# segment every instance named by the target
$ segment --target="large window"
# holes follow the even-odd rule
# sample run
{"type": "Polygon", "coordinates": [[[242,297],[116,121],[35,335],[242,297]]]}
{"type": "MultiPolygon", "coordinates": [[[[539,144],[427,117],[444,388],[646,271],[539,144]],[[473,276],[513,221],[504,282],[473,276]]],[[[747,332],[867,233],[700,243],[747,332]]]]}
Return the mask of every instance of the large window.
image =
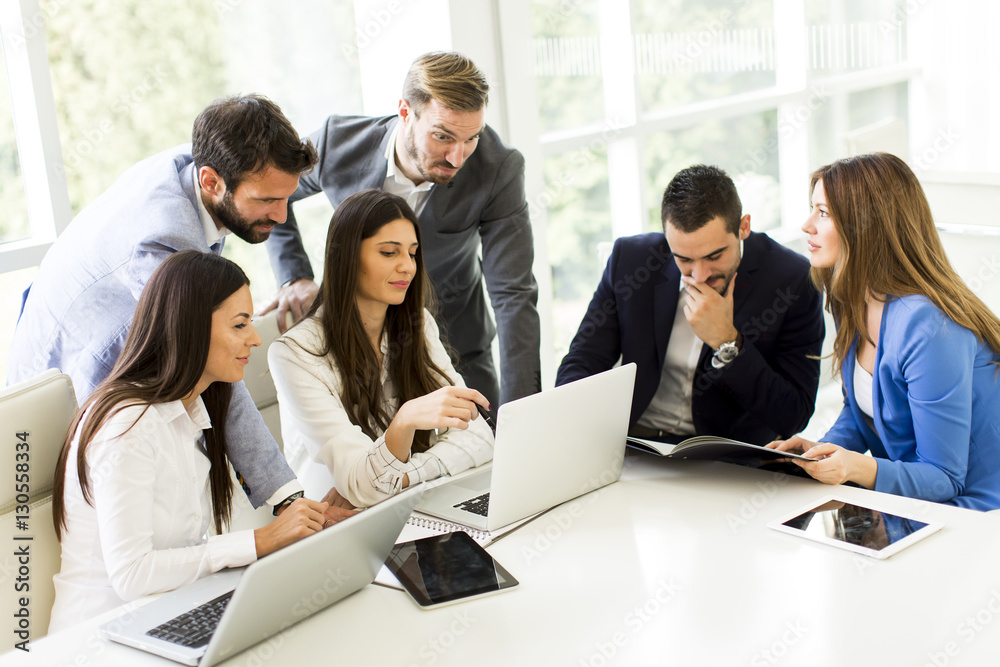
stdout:
{"type": "MultiPolygon", "coordinates": [[[[73,215],[104,191],[126,168],[155,153],[190,141],[192,124],[197,113],[218,96],[258,91],[277,102],[302,135],[314,131],[330,113],[360,113],[361,91],[356,51],[343,46],[356,44],[353,0],[304,0],[282,5],[264,0],[123,0],[111,3],[94,0],[5,0],[0,12],[5,51],[13,56],[17,82],[12,82],[21,115],[12,115],[6,73],[11,67],[0,69],[0,200],[5,214],[0,219],[0,284],[3,312],[17,314],[23,289],[29,285],[46,247],[73,215]],[[55,224],[30,224],[25,189],[38,195],[49,189],[69,201],[63,212],[44,202],[35,211],[47,210],[55,224]],[[52,178],[22,178],[20,156],[36,157],[35,141],[55,147],[62,157],[41,160],[52,178]],[[52,126],[24,127],[51,116],[52,126]],[[34,254],[16,253],[27,244],[34,254]]],[[[260,306],[273,296],[275,286],[265,249],[230,236],[224,254],[238,262],[250,275],[255,304],[260,306]]],[[[322,249],[331,208],[323,197],[314,197],[298,207],[306,244],[317,272],[322,270],[322,249]]],[[[0,379],[6,375],[7,352],[16,318],[6,317],[0,327],[0,379]]]]}
{"type": "Polygon", "coordinates": [[[0,244],[22,240],[30,237],[31,233],[27,209],[27,204],[17,147],[9,89],[3,55],[0,50],[0,211],[5,212],[0,218],[0,244]]]}
{"type": "Polygon", "coordinates": [[[546,207],[548,253],[552,274],[555,363],[564,355],[602,272],[611,241],[621,235],[662,230],[659,212],[662,191],[676,171],[695,163],[718,164],[732,175],[755,231],[768,231],[782,240],[795,233],[806,210],[808,173],[819,165],[855,151],[881,149],[907,156],[907,89],[916,70],[907,64],[906,15],[893,0],[829,3],[816,0],[756,0],[752,2],[660,0],[531,0],[534,87],[538,102],[539,140],[544,161],[544,192],[537,200],[546,207]]]}
{"type": "MultiPolygon", "coordinates": [[[[360,112],[361,98],[358,68],[337,45],[354,40],[354,2],[310,0],[282,6],[263,0],[204,2],[200,0],[127,0],[110,4],[92,0],[70,3],[48,0],[42,3],[53,7],[45,24],[67,184],[74,213],[90,202],[136,161],[190,140],[193,119],[209,102],[222,95],[255,92],[266,95],[278,104],[302,135],[317,129],[328,114],[360,112]]],[[[272,297],[276,287],[264,248],[229,237],[224,254],[241,265],[250,276],[255,304],[259,307],[272,297]]],[[[297,207],[316,270],[322,269],[322,246],[331,209],[320,196],[297,207]]]]}

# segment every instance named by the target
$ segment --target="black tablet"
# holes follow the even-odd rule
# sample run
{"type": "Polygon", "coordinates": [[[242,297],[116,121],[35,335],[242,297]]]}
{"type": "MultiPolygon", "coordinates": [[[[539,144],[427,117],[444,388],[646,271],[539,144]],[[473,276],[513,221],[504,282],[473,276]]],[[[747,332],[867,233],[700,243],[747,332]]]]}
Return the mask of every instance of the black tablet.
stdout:
{"type": "Polygon", "coordinates": [[[420,607],[427,609],[485,596],[504,591],[518,585],[517,581],[478,544],[465,532],[457,531],[398,544],[389,555],[385,564],[420,607]]]}

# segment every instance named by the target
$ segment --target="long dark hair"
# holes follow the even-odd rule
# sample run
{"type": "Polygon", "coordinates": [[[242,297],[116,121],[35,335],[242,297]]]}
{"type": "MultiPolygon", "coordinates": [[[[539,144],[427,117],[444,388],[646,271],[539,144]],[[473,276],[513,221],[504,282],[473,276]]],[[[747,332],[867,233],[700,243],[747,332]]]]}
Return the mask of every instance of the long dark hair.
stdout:
{"type": "MultiPolygon", "coordinates": [[[[66,527],[65,502],[66,467],[74,435],[78,433],[79,441],[76,459],[79,481],[85,501],[94,506],[86,462],[87,448],[105,422],[128,405],[139,403],[148,405],[179,400],[192,393],[204,372],[209,353],[213,312],[229,297],[250,281],[235,263],[214,254],[188,250],[172,254],[152,274],[141,295],[122,352],[108,377],[98,385],[77,412],[58,458],[53,491],[53,514],[56,533],[60,540],[66,527]]],[[[230,523],[233,491],[226,453],[225,425],[232,389],[230,383],[214,382],[201,395],[213,427],[205,431],[206,449],[211,464],[210,481],[214,520],[217,532],[230,523]]]]}
{"type": "Polygon", "coordinates": [[[814,283],[827,294],[827,309],[837,317],[838,324],[833,353],[833,371],[837,374],[855,339],[871,341],[866,327],[867,308],[866,299],[871,292],[894,297],[924,295],[950,319],[971,331],[994,352],[1000,353],[1000,321],[961,279],[950,264],[933,220],[929,204],[917,177],[902,159],[887,153],[873,153],[840,160],[817,169],[811,176],[810,195],[821,180],[827,204],[840,240],[840,257],[834,267],[810,270],[814,283]]]}
{"type": "MultiPolygon", "coordinates": [[[[373,189],[355,193],[344,200],[336,209],[328,233],[324,273],[320,293],[309,314],[318,318],[323,336],[323,349],[309,352],[318,356],[331,356],[342,376],[341,400],[350,420],[372,439],[387,428],[393,417],[384,407],[379,360],[376,351],[365,333],[357,303],[358,279],[362,241],[373,236],[385,225],[403,218],[413,224],[418,244],[416,252],[416,271],[402,303],[388,306],[384,334],[388,343],[389,375],[395,386],[400,404],[452,383],[444,371],[433,362],[424,335],[424,314],[430,293],[420,247],[420,232],[414,212],[401,197],[379,190],[373,189]]],[[[417,431],[411,451],[425,451],[429,445],[429,431],[417,431]]]]}

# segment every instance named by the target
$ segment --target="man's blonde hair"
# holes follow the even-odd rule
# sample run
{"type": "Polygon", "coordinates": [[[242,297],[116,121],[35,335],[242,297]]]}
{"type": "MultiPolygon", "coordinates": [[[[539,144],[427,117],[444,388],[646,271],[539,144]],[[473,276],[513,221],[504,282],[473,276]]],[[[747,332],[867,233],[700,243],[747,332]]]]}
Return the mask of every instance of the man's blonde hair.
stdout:
{"type": "Polygon", "coordinates": [[[484,110],[488,102],[489,86],[484,73],[468,58],[461,54],[453,52],[431,52],[418,57],[411,66],[404,81],[402,96],[411,106],[418,116],[430,99],[434,99],[450,110],[466,112],[484,110]]]}

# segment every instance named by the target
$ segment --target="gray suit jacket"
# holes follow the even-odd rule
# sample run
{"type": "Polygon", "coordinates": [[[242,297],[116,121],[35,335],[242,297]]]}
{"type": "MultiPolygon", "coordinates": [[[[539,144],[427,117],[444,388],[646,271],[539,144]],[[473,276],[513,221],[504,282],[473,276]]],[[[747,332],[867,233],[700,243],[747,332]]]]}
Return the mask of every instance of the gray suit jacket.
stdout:
{"type": "MultiPolygon", "coordinates": [[[[447,339],[463,359],[488,350],[497,331],[489,315],[481,283],[484,276],[499,327],[501,368],[501,403],[540,391],[539,322],[536,306],[538,289],[532,273],[533,238],[524,191],[524,159],[518,151],[505,147],[493,130],[486,126],[476,148],[449,186],[434,186],[419,220],[426,267],[438,300],[438,321],[447,339]],[[481,243],[482,261],[478,257],[481,243]]],[[[385,152],[397,115],[379,118],[331,116],[323,127],[308,137],[319,151],[319,164],[311,174],[303,176],[291,202],[323,191],[335,207],[348,196],[363,189],[383,188],[387,167],[385,152]]],[[[279,285],[295,277],[314,277],[290,206],[287,222],[274,228],[267,246],[279,285]]]]}
{"type": "MultiPolygon", "coordinates": [[[[79,402],[83,401],[111,370],[122,349],[141,291],[155,268],[172,253],[187,249],[221,253],[222,242],[209,247],[199,215],[193,179],[194,167],[189,145],[171,149],[142,161],[130,168],[108,189],[75,217],[44,257],[34,281],[27,291],[15,333],[8,366],[8,384],[25,380],[51,367],[70,375],[79,402]]],[[[235,385],[227,423],[229,458],[244,478],[252,504],[257,507],[294,476],[242,382],[235,385]]]]}

